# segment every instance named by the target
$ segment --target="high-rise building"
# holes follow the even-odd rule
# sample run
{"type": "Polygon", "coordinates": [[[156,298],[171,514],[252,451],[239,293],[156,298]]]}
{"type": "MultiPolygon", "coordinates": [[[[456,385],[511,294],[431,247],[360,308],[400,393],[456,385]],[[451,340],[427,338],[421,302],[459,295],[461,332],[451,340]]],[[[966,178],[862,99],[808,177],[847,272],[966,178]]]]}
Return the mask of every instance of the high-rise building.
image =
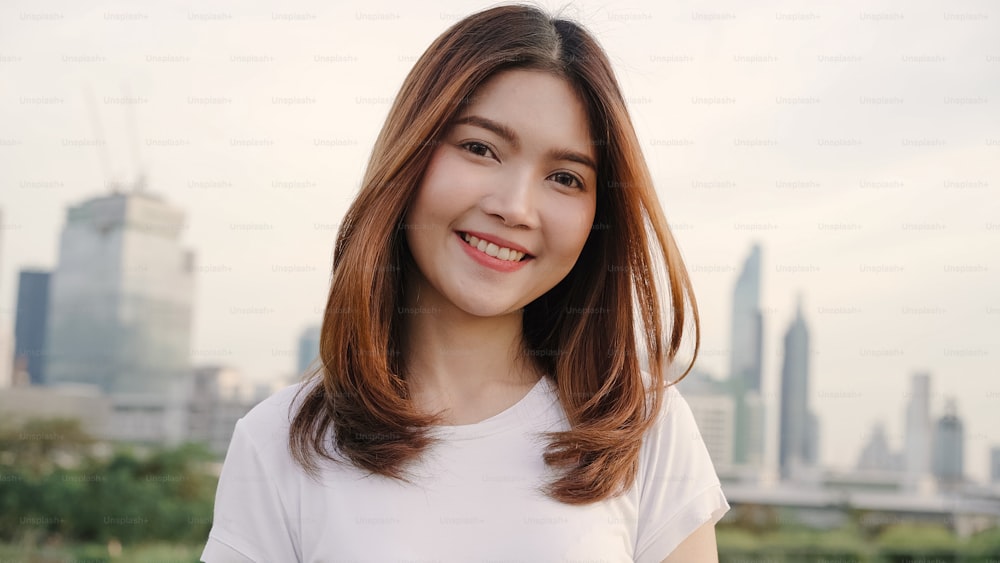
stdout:
{"type": "Polygon", "coordinates": [[[187,399],[191,384],[190,352],[193,282],[193,253],[181,246],[180,236],[184,228],[183,212],[137,186],[135,192],[110,194],[90,199],[69,208],[61,238],[58,264],[50,283],[44,378],[46,385],[80,384],[96,387],[111,397],[112,405],[111,438],[137,442],[175,444],[186,438],[187,399]]]}
{"type": "Polygon", "coordinates": [[[759,244],[754,244],[744,264],[734,289],[732,307],[730,373],[732,377],[737,377],[744,381],[743,389],[750,391],[761,391],[762,339],[762,313],[760,307],[760,286],[761,252],[759,244]]]}
{"type": "Polygon", "coordinates": [[[930,375],[926,373],[917,373],[912,376],[910,389],[906,411],[906,421],[904,454],[905,468],[905,483],[907,488],[912,489],[922,488],[922,484],[930,474],[931,431],[930,402],[930,375]]]}
{"type": "Polygon", "coordinates": [[[313,362],[318,356],[319,352],[320,330],[320,326],[310,326],[305,329],[300,336],[298,343],[298,352],[297,377],[301,377],[309,368],[313,362]]]}
{"type": "Polygon", "coordinates": [[[762,374],[763,320],[760,303],[761,250],[759,244],[754,244],[744,264],[734,289],[732,305],[730,365],[730,387],[734,400],[734,438],[733,463],[741,465],[760,466],[763,460],[764,440],[764,407],[761,390],[762,374]]]}
{"type": "Polygon", "coordinates": [[[820,431],[820,425],[819,420],[814,411],[808,411],[807,418],[806,437],[804,447],[804,453],[803,457],[809,466],[814,466],[818,463],[819,457],[820,431]]]}
{"type": "Polygon", "coordinates": [[[183,212],[150,194],[139,191],[128,193],[115,193],[91,199],[69,208],[60,243],[59,261],[51,282],[47,329],[45,383],[80,383],[94,385],[107,393],[161,395],[173,389],[189,374],[193,279],[193,254],[182,247],[179,239],[184,226],[183,212]]]}
{"type": "Polygon", "coordinates": [[[18,282],[15,327],[14,360],[14,375],[22,371],[27,374],[27,383],[31,385],[41,385],[43,381],[45,338],[49,293],[50,273],[42,271],[22,270],[19,275],[18,282]]]}
{"type": "Polygon", "coordinates": [[[779,441],[779,463],[780,473],[783,479],[794,477],[796,469],[814,466],[817,460],[818,444],[818,423],[809,408],[809,331],[802,314],[801,298],[798,300],[795,317],[784,335],[784,352],[781,376],[781,399],[779,441]]]}
{"type": "Polygon", "coordinates": [[[964,478],[964,433],[963,424],[958,415],[954,399],[949,399],[946,404],[945,414],[936,422],[933,443],[933,473],[939,483],[946,486],[961,483],[964,478]]]}

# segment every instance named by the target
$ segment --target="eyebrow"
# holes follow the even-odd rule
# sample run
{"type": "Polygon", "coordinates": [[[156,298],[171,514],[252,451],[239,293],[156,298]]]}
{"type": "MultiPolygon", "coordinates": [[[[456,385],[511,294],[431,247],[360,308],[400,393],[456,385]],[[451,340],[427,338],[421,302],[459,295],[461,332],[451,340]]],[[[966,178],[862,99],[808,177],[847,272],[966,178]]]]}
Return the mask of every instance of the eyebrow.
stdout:
{"type": "MultiPolygon", "coordinates": [[[[509,127],[496,121],[476,115],[468,115],[454,120],[453,125],[467,124],[480,127],[494,133],[510,144],[516,149],[520,146],[520,140],[516,133],[509,127]]],[[[597,165],[594,159],[580,152],[569,149],[562,148],[560,149],[552,149],[546,153],[546,156],[555,160],[563,160],[575,162],[590,167],[596,174],[597,165]]]]}

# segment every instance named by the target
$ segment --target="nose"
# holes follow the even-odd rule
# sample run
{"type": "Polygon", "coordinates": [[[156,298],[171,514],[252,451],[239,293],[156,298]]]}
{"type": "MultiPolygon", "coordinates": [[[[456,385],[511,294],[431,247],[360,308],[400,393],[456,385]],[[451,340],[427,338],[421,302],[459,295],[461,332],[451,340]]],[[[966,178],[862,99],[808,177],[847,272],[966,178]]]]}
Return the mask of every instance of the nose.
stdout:
{"type": "Polygon", "coordinates": [[[512,227],[519,227],[538,228],[538,212],[535,200],[537,189],[535,177],[528,169],[521,171],[513,171],[509,174],[501,175],[492,189],[481,201],[481,207],[485,213],[500,218],[505,226],[512,227]]]}

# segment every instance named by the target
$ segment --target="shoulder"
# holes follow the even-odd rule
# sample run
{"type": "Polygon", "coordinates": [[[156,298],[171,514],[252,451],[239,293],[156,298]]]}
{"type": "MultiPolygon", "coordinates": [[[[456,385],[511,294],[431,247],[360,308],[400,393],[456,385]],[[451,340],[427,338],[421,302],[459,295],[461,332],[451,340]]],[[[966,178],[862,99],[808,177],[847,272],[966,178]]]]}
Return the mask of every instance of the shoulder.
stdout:
{"type": "Polygon", "coordinates": [[[663,486],[662,480],[670,473],[668,479],[674,485],[686,484],[701,487],[719,484],[718,478],[697,424],[693,411],[676,384],[669,384],[660,389],[663,397],[660,409],[643,439],[640,460],[645,486],[663,486]]]}
{"type": "Polygon", "coordinates": [[[675,384],[664,385],[662,404],[656,418],[644,438],[641,450],[638,480],[639,494],[639,527],[635,561],[661,561],[696,530],[707,522],[716,522],[730,509],[713,464],[697,425],[691,408],[675,384]]]}
{"type": "Polygon", "coordinates": [[[203,558],[208,561],[288,561],[301,560],[299,547],[295,542],[296,524],[301,505],[299,492],[303,473],[288,451],[288,432],[295,408],[302,396],[298,392],[308,390],[308,383],[299,383],[279,390],[256,405],[237,421],[221,471],[216,492],[213,523],[203,558]],[[233,550],[246,555],[242,560],[233,554],[233,550]]]}
{"type": "Polygon", "coordinates": [[[237,421],[230,446],[228,456],[257,456],[268,466],[288,467],[291,457],[288,447],[290,427],[300,405],[308,392],[317,385],[317,381],[306,381],[291,385],[277,391],[256,405],[237,421]]]}

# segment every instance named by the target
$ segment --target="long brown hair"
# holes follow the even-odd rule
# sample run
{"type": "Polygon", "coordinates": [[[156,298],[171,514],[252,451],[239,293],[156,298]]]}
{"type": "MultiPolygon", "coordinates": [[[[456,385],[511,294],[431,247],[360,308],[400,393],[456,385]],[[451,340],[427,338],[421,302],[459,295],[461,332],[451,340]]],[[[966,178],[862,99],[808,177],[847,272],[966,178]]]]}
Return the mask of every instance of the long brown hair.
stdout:
{"type": "Polygon", "coordinates": [[[553,379],[572,430],[547,433],[546,465],[562,470],[558,479],[542,488],[551,498],[569,504],[589,504],[624,492],[635,481],[642,438],[660,411],[665,381],[663,370],[672,363],[681,345],[689,301],[696,334],[691,362],[676,381],[688,373],[697,356],[701,330],[692,286],[660,205],[614,72],[603,49],[583,27],[569,20],[553,18],[532,5],[503,5],[475,13],[454,24],[432,43],[407,76],[376,141],[358,194],[341,224],[334,252],[332,280],[321,330],[319,362],[308,378],[322,384],[302,386],[305,394],[290,426],[289,445],[293,457],[310,475],[318,476],[320,459],[349,463],[369,472],[410,482],[408,465],[437,439],[429,431],[439,418],[418,411],[410,402],[400,349],[402,290],[408,271],[414,268],[401,223],[440,136],[480,85],[499,71],[511,69],[542,70],[568,80],[586,108],[599,165],[596,213],[592,230],[575,266],[560,283],[523,309],[524,345],[520,355],[553,379]],[[670,325],[663,327],[660,293],[663,283],[652,250],[666,267],[670,325]],[[641,330],[651,385],[644,384],[636,331],[641,330]],[[331,445],[347,459],[337,459],[331,445]]]}

